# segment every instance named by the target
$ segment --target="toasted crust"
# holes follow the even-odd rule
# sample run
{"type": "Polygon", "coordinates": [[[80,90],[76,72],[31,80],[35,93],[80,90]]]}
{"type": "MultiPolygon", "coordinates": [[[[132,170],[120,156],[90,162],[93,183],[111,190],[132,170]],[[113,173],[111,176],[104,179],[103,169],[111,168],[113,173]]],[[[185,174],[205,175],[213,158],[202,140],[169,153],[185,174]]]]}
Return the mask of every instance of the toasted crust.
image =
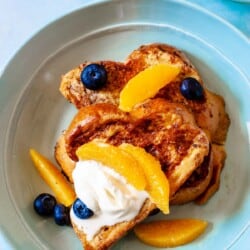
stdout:
{"type": "Polygon", "coordinates": [[[175,194],[171,197],[170,202],[171,205],[178,205],[186,203],[195,200],[204,193],[207,189],[211,181],[213,173],[214,163],[214,154],[215,149],[213,145],[212,145],[210,150],[209,155],[206,156],[203,162],[192,174],[188,179],[175,194]]]}
{"type": "Polygon", "coordinates": [[[226,153],[224,147],[220,145],[215,145],[214,143],[213,148],[213,155],[214,153],[213,162],[213,172],[211,178],[211,180],[208,186],[204,192],[196,199],[196,203],[200,205],[202,205],[206,203],[213,195],[214,193],[218,191],[220,184],[220,176],[224,166],[226,158],[226,153]]]}
{"type": "Polygon", "coordinates": [[[109,61],[103,61],[95,62],[104,66],[108,74],[108,79],[106,85],[101,89],[97,91],[86,89],[80,79],[81,70],[92,62],[87,62],[70,71],[62,77],[62,80],[60,86],[60,90],[64,97],[72,103],[78,108],[97,103],[109,103],[119,105],[119,94],[121,90],[127,82],[130,79],[139,72],[150,66],[161,63],[166,63],[179,66],[182,69],[176,79],[158,92],[155,97],[160,97],[175,103],[180,103],[191,109],[197,122],[198,126],[209,131],[211,135],[212,142],[222,144],[225,140],[228,127],[230,123],[229,117],[225,111],[223,99],[205,88],[205,98],[201,101],[196,101],[188,100],[182,96],[179,90],[179,87],[182,80],[187,77],[194,77],[205,87],[203,82],[197,70],[182,52],[171,46],[164,44],[154,43],[156,44],[145,45],[140,47],[132,52],[124,63],[109,61]]]}
{"type": "Polygon", "coordinates": [[[156,207],[148,198],[143,205],[139,213],[134,219],[130,221],[126,221],[119,223],[116,224],[112,226],[106,227],[101,228],[99,232],[94,236],[92,240],[88,241],[86,238],[86,234],[82,231],[77,228],[77,227],[78,226],[73,223],[74,232],[75,231],[81,241],[83,246],[85,250],[104,250],[109,249],[109,247],[119,240],[122,237],[131,229],[137,224],[145,219],[156,207]]]}
{"type": "Polygon", "coordinates": [[[65,175],[69,180],[69,181],[73,183],[72,173],[75,167],[75,161],[72,160],[68,155],[66,151],[65,140],[64,133],[62,133],[57,141],[55,148],[54,155],[55,158],[57,162],[61,167],[63,172],[65,175]]]}

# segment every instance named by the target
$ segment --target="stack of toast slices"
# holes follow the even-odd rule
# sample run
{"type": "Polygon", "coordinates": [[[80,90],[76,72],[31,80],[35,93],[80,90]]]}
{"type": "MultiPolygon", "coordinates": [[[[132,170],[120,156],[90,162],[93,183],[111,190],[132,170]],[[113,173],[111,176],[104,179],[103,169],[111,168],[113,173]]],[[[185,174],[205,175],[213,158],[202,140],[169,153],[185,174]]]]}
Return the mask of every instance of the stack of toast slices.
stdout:
{"type": "MultiPolygon", "coordinates": [[[[230,123],[229,117],[225,110],[225,103],[222,97],[208,90],[197,70],[184,53],[176,48],[166,44],[155,43],[141,46],[132,52],[124,62],[106,61],[86,62],[62,76],[60,91],[65,98],[76,107],[78,111],[68,127],[62,133],[55,146],[55,157],[68,179],[73,183],[72,172],[78,159],[75,153],[78,147],[92,140],[97,140],[117,146],[125,142],[141,147],[158,159],[169,181],[170,189],[170,204],[182,204],[193,201],[199,204],[205,204],[218,189],[220,182],[220,175],[224,165],[226,157],[224,145],[230,123]],[[156,95],[135,106],[131,112],[125,112],[119,109],[119,97],[121,91],[128,81],[142,71],[152,66],[165,63],[180,67],[180,72],[174,80],[159,90],[156,95]],[[103,87],[97,90],[87,89],[81,81],[81,73],[86,66],[93,63],[102,65],[107,73],[107,82],[103,87]],[[180,83],[187,77],[195,78],[202,86],[204,90],[204,98],[200,100],[189,100],[180,93],[180,83]]],[[[95,249],[107,249],[138,223],[145,219],[156,207],[148,198],[137,216],[132,220],[101,228],[92,240],[88,241],[85,233],[73,224],[74,229],[86,250],[95,249]]]]}

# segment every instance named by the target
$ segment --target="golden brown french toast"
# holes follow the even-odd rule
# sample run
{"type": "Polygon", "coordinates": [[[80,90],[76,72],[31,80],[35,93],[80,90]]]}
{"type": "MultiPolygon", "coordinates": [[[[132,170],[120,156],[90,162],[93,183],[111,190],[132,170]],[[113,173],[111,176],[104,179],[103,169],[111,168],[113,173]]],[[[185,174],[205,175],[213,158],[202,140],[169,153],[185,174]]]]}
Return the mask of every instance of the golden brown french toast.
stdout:
{"type": "Polygon", "coordinates": [[[170,185],[170,196],[174,194],[198,166],[203,162],[204,158],[209,153],[209,141],[206,134],[196,125],[190,112],[180,105],[173,104],[161,99],[153,99],[142,105],[131,113],[126,113],[118,109],[115,105],[106,103],[91,105],[80,109],[77,114],[73,119],[69,127],[65,132],[65,145],[66,151],[73,161],[78,161],[75,153],[76,149],[89,141],[96,140],[108,143],[114,145],[119,145],[122,143],[129,143],[143,148],[157,158],[160,162],[163,170],[168,178],[170,185]]]}
{"type": "Polygon", "coordinates": [[[180,67],[180,72],[176,79],[161,89],[155,96],[163,98],[175,103],[180,103],[184,105],[193,112],[196,121],[199,127],[210,132],[211,136],[212,142],[222,144],[224,143],[230,121],[226,112],[223,98],[206,89],[204,84],[197,70],[183,53],[174,47],[164,44],[155,43],[155,44],[144,45],[133,51],[124,63],[111,61],[100,61],[95,63],[103,65],[107,72],[107,82],[100,90],[92,90],[85,88],[81,81],[80,76],[82,70],[92,62],[83,63],[76,68],[70,71],[63,76],[60,86],[60,90],[64,97],[72,103],[78,108],[97,103],[106,103],[119,104],[119,94],[126,83],[133,77],[144,69],[156,64],[165,63],[171,64],[180,67]],[[204,99],[199,101],[195,100],[188,100],[179,91],[181,81],[187,77],[192,77],[198,80],[204,87],[204,99]]]}
{"type": "Polygon", "coordinates": [[[214,144],[211,144],[211,147],[209,155],[205,157],[203,162],[192,174],[188,179],[180,188],[174,195],[171,199],[171,205],[178,205],[193,201],[200,205],[205,204],[219,188],[220,182],[220,175],[224,165],[226,157],[226,153],[223,146],[214,144]]]}
{"type": "Polygon", "coordinates": [[[199,165],[202,163],[204,158],[209,153],[209,142],[205,133],[197,127],[191,113],[182,106],[177,104],[170,103],[163,99],[153,99],[138,107],[129,114],[118,110],[116,106],[111,104],[97,104],[85,107],[80,110],[72,121],[69,127],[61,137],[57,144],[55,152],[57,160],[68,177],[72,180],[72,172],[74,168],[74,163],[77,159],[75,155],[75,150],[81,145],[95,139],[101,140],[115,145],[119,145],[123,142],[128,142],[144,148],[154,156],[159,159],[170,182],[171,192],[173,195],[199,165]],[[67,156],[70,155],[72,159],[67,156]]]}

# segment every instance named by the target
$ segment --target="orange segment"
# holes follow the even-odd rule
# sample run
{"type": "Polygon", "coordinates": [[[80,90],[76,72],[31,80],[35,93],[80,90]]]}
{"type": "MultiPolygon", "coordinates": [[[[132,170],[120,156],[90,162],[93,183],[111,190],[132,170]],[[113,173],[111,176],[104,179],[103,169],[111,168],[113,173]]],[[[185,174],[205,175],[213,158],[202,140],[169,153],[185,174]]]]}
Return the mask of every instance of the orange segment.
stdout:
{"type": "Polygon", "coordinates": [[[41,176],[48,185],[53,191],[55,195],[58,202],[63,204],[66,206],[70,206],[74,201],[76,197],[75,193],[73,188],[65,178],[58,168],[51,163],[48,159],[33,149],[30,149],[30,155],[33,162],[36,168],[41,176]]]}
{"type": "Polygon", "coordinates": [[[147,182],[146,190],[149,194],[152,201],[162,212],[166,214],[169,213],[169,184],[167,179],[161,168],[160,162],[154,157],[148,153],[142,148],[134,146],[133,145],[124,143],[118,147],[130,153],[138,162],[143,169],[147,182]]]}
{"type": "Polygon", "coordinates": [[[120,94],[120,102],[119,107],[121,110],[129,112],[133,107],[135,105],[142,102],[147,99],[152,97],[162,88],[173,80],[180,73],[180,68],[169,64],[157,64],[145,69],[132,78],[128,82],[122,90],[120,94]]]}
{"type": "Polygon", "coordinates": [[[206,221],[197,219],[177,219],[175,220],[171,220],[153,221],[135,226],[134,231],[137,237],[144,243],[152,246],[159,247],[174,247],[186,244],[194,240],[200,236],[205,230],[208,224],[206,221]]]}
{"type": "Polygon", "coordinates": [[[115,146],[106,143],[96,142],[92,141],[83,145],[77,149],[76,154],[80,160],[95,160],[100,162],[106,166],[112,168],[127,179],[127,181],[139,190],[144,190],[146,186],[146,181],[145,176],[143,171],[140,167],[137,161],[130,154],[123,150],[115,146]]]}

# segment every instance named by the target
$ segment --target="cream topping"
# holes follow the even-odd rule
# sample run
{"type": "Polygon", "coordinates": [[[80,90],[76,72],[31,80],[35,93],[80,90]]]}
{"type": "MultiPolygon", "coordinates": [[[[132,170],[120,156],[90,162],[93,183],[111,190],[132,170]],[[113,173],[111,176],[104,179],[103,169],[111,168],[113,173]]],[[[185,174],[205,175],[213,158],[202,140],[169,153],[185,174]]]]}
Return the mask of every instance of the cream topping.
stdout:
{"type": "Polygon", "coordinates": [[[70,215],[71,219],[74,224],[77,225],[78,229],[82,231],[86,234],[87,240],[91,240],[98,231],[104,226],[111,226],[120,222],[131,220],[136,217],[145,201],[149,196],[146,191],[140,191],[127,182],[127,180],[122,176],[109,167],[105,166],[100,163],[93,160],[77,161],[73,174],[73,178],[75,190],[77,197],[85,203],[87,207],[91,209],[94,213],[92,217],[85,219],[81,219],[76,216],[71,208],[70,215]]]}

